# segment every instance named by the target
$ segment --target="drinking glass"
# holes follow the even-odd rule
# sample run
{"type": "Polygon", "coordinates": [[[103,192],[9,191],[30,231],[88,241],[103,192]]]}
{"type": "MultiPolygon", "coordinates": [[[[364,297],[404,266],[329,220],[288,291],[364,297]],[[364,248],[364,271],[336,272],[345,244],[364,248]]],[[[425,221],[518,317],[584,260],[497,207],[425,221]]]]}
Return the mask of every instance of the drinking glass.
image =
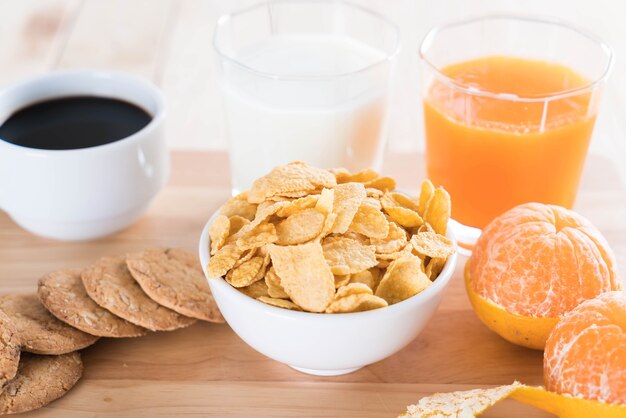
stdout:
{"type": "MultiPolygon", "coordinates": [[[[567,23],[551,19],[511,15],[492,15],[448,24],[432,29],[425,37],[420,48],[424,112],[427,175],[434,183],[444,186],[452,197],[453,228],[460,244],[469,249],[480,234],[480,229],[500,214],[519,204],[535,201],[571,208],[574,202],[598,108],[601,90],[610,71],[613,55],[611,49],[596,37],[567,23]],[[461,81],[448,75],[461,65],[483,59],[500,60],[504,57],[532,61],[549,69],[537,80],[530,80],[529,85],[555,75],[549,68],[562,68],[563,85],[570,87],[555,91],[521,94],[511,91],[484,88],[470,77],[461,81]],[[577,78],[582,81],[577,84],[572,81],[577,78]]],[[[490,85],[506,82],[513,72],[519,75],[521,67],[512,66],[509,73],[500,74],[501,80],[490,80],[490,85]]]]}
{"type": "Polygon", "coordinates": [[[384,145],[388,90],[394,62],[399,48],[399,32],[394,24],[379,14],[361,7],[340,1],[290,0],[276,0],[254,6],[219,18],[214,38],[214,47],[217,54],[221,93],[223,98],[226,133],[229,144],[233,194],[248,189],[254,180],[270,171],[273,167],[300,159],[320,167],[344,167],[355,170],[371,167],[380,170],[384,145]]]}

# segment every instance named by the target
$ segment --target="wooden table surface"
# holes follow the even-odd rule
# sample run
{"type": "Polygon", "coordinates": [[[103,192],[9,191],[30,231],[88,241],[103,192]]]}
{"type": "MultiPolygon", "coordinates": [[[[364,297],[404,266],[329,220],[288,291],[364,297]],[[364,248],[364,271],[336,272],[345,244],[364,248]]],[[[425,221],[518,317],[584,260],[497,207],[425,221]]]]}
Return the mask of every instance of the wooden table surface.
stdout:
{"type": "MultiPolygon", "coordinates": [[[[510,383],[515,379],[534,386],[542,383],[542,353],[511,345],[486,329],[475,317],[463,290],[461,272],[466,258],[462,258],[438,311],[422,334],[407,347],[392,357],[348,375],[333,377],[316,377],[299,373],[256,352],[239,339],[227,325],[200,323],[179,331],[159,333],[136,339],[102,339],[83,352],[85,367],[83,378],[68,395],[31,416],[166,416],[193,415],[224,417],[395,417],[407,405],[432,392],[458,390],[510,383]]],[[[102,240],[77,243],[57,242],[36,237],[18,228],[5,213],[0,212],[0,289],[1,293],[35,291],[37,279],[46,272],[66,267],[85,266],[103,255],[114,255],[158,245],[179,246],[195,252],[201,228],[212,213],[229,195],[227,158],[223,153],[177,152],[172,154],[172,174],[168,187],[156,198],[145,217],[128,229],[102,240]]],[[[621,270],[626,271],[626,190],[610,161],[592,157],[588,161],[576,209],[591,219],[602,231],[616,252],[621,270]]],[[[389,155],[386,173],[397,177],[402,188],[412,191],[422,178],[420,155],[389,155]]],[[[487,412],[484,417],[521,417],[534,418],[551,416],[511,401],[506,401],[487,412]]]]}

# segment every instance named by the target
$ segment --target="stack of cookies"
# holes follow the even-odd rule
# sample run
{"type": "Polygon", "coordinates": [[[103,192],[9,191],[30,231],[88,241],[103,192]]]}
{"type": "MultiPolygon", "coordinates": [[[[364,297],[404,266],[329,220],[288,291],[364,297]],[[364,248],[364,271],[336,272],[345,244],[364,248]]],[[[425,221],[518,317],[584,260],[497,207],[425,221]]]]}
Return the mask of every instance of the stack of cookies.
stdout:
{"type": "Polygon", "coordinates": [[[196,256],[178,249],[149,249],[141,252],[119,257],[104,257],[85,270],[69,269],[47,274],[39,280],[37,294],[0,295],[0,414],[21,413],[41,407],[64,395],[81,378],[83,365],[78,351],[93,344],[101,337],[117,338],[140,337],[152,331],[169,331],[189,326],[198,320],[220,323],[224,322],[211,293],[196,256]]]}

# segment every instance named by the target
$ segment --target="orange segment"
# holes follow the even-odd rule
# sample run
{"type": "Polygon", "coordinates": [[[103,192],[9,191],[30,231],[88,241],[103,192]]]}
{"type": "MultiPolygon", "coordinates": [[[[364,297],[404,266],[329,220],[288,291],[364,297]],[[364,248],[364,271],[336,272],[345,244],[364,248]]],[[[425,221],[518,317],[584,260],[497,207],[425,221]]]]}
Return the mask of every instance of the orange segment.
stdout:
{"type": "Polygon", "coordinates": [[[603,402],[626,405],[626,293],[619,291],[605,293],[593,299],[584,302],[561,319],[547,340],[544,356],[544,378],[548,390],[603,402]]]}

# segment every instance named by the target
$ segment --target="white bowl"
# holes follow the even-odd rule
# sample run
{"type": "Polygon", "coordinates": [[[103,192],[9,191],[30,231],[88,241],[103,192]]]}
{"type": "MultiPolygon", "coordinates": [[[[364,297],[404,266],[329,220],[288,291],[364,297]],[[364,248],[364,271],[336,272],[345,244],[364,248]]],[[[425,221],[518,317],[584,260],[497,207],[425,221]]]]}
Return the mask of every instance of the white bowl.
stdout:
{"type": "MultiPolygon", "coordinates": [[[[277,361],[284,363],[301,372],[317,375],[330,376],[349,373],[386,358],[399,351],[417,337],[437,309],[444,291],[455,269],[456,253],[450,256],[444,268],[432,285],[419,294],[389,307],[363,312],[340,314],[322,314],[293,311],[268,305],[247,296],[235,289],[222,278],[211,278],[206,273],[206,267],[210,258],[209,249],[209,227],[216,215],[215,213],[204,227],[199,244],[199,257],[214,297],[224,317],[230,326],[246,343],[259,352],[277,361]]],[[[449,231],[448,238],[455,239],[449,231]]]]}

